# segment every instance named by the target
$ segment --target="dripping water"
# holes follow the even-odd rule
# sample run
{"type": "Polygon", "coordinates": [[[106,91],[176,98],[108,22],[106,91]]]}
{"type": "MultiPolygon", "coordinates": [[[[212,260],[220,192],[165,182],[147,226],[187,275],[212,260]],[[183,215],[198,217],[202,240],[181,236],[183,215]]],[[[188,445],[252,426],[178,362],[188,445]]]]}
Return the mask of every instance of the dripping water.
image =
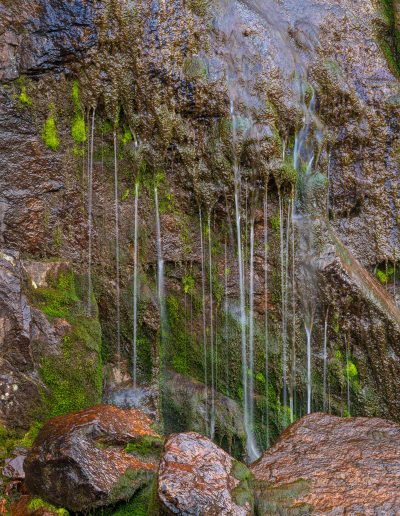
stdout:
{"type": "Polygon", "coordinates": [[[210,431],[210,435],[213,440],[215,433],[215,368],[214,345],[214,332],[213,309],[213,298],[212,263],[212,252],[211,229],[211,217],[209,213],[208,218],[208,231],[209,265],[209,294],[210,298],[209,307],[209,316],[210,338],[211,369],[211,410],[210,431]]]}
{"type": "Polygon", "coordinates": [[[202,294],[202,318],[203,328],[202,327],[203,344],[204,375],[205,395],[205,405],[206,415],[205,419],[206,433],[208,433],[208,375],[207,352],[207,346],[206,323],[206,306],[205,283],[205,266],[204,249],[203,226],[202,211],[200,207],[199,211],[200,229],[200,241],[201,263],[201,272],[202,294]]]}
{"type": "Polygon", "coordinates": [[[328,352],[327,353],[328,345],[328,326],[329,306],[326,310],[324,324],[324,332],[323,355],[323,407],[324,413],[327,409],[327,374],[328,352]]]}
{"type": "Polygon", "coordinates": [[[249,276],[249,362],[248,366],[249,372],[249,383],[248,387],[249,391],[249,415],[250,423],[253,424],[254,420],[254,215],[252,213],[250,223],[250,253],[249,276]]]}
{"type": "Polygon", "coordinates": [[[305,327],[307,342],[307,414],[311,414],[312,392],[312,383],[311,354],[312,332],[313,324],[312,320],[306,321],[305,322],[305,327]]]}
{"type": "Polygon", "coordinates": [[[265,314],[265,367],[266,389],[266,432],[267,448],[270,444],[269,413],[269,332],[268,309],[268,232],[268,178],[265,185],[264,208],[264,292],[265,314]]]}
{"type": "Polygon", "coordinates": [[[118,367],[120,370],[121,350],[120,325],[120,259],[119,236],[119,213],[118,180],[118,169],[117,146],[117,135],[115,130],[114,132],[114,182],[115,204],[115,245],[116,267],[116,322],[117,344],[117,353],[118,367]]]}
{"type": "Polygon", "coordinates": [[[137,384],[137,315],[138,293],[138,231],[139,225],[138,212],[139,190],[139,183],[136,181],[135,190],[134,217],[134,260],[133,283],[133,381],[135,388],[137,384]]]}
{"type": "Polygon", "coordinates": [[[88,174],[88,288],[87,311],[89,318],[92,314],[92,244],[93,220],[93,160],[94,138],[95,114],[95,108],[93,108],[92,114],[90,148],[88,174]]]}
{"type": "Polygon", "coordinates": [[[165,314],[166,316],[165,303],[164,280],[164,263],[162,245],[161,228],[159,207],[158,196],[158,188],[155,186],[154,193],[156,216],[156,231],[157,253],[157,289],[159,305],[160,317],[160,342],[162,346],[166,328],[165,327],[166,323],[165,314]]]}
{"type": "MultiPolygon", "coordinates": [[[[241,185],[241,175],[236,156],[236,149],[234,148],[235,165],[234,166],[235,176],[234,180],[235,188],[234,192],[237,241],[237,253],[239,276],[240,304],[241,347],[242,368],[244,424],[246,435],[246,446],[248,458],[251,462],[259,456],[259,453],[253,433],[253,423],[250,417],[249,404],[248,372],[247,349],[247,340],[246,329],[247,323],[246,312],[244,268],[241,231],[240,197],[241,185]]],[[[233,141],[234,147],[236,142],[236,127],[233,102],[231,100],[231,112],[233,131],[233,141]]]]}

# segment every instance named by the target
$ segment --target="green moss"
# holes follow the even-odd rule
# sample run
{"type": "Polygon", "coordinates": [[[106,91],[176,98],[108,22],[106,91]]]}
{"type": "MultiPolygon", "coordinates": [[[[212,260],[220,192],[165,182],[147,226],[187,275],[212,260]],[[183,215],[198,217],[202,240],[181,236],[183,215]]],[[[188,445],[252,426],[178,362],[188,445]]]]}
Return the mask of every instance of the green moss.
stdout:
{"type": "Polygon", "coordinates": [[[283,484],[276,486],[271,486],[265,482],[256,482],[257,502],[257,508],[260,514],[289,514],[293,516],[307,515],[312,514],[312,507],[307,504],[300,504],[296,501],[308,494],[310,490],[310,483],[302,478],[294,482],[283,484]]]}
{"type": "Polygon", "coordinates": [[[384,27],[382,27],[378,35],[378,40],[389,66],[394,74],[400,77],[400,31],[398,25],[398,20],[396,14],[396,6],[395,4],[397,0],[380,0],[381,9],[384,21],[384,27]]]}
{"type": "Polygon", "coordinates": [[[124,499],[128,500],[140,489],[150,482],[154,476],[154,473],[151,471],[142,469],[138,470],[128,468],[125,472],[119,479],[115,486],[113,488],[110,497],[111,501],[116,501],[124,499]]]}
{"type": "Polygon", "coordinates": [[[198,79],[203,79],[207,78],[208,73],[207,68],[204,62],[200,57],[195,56],[185,59],[183,67],[184,73],[187,79],[191,81],[198,79]]]}
{"type": "Polygon", "coordinates": [[[133,138],[131,130],[128,128],[124,128],[123,134],[119,138],[123,145],[125,145],[132,141],[133,138]]]}
{"type": "Polygon", "coordinates": [[[278,215],[273,215],[270,219],[271,228],[275,231],[279,231],[280,229],[280,216],[278,215]]]}
{"type": "Polygon", "coordinates": [[[75,275],[69,271],[61,273],[50,281],[50,286],[32,291],[30,295],[33,303],[51,319],[62,318],[70,324],[71,328],[68,334],[63,338],[60,355],[48,355],[43,358],[40,365],[40,375],[46,387],[42,393],[47,417],[51,417],[61,415],[87,407],[100,401],[102,388],[101,335],[100,325],[97,316],[87,318],[75,275]]]}
{"type": "Polygon", "coordinates": [[[81,107],[78,82],[74,80],[72,90],[72,96],[74,107],[74,118],[71,131],[72,137],[74,141],[77,145],[83,144],[87,139],[87,131],[82,109],[81,107]]]}
{"type": "Polygon", "coordinates": [[[185,274],[182,278],[182,283],[185,295],[186,294],[191,294],[194,292],[195,286],[195,281],[194,277],[190,274],[189,273],[185,273],[185,274]]]}
{"type": "Polygon", "coordinates": [[[33,103],[26,91],[26,87],[22,85],[20,94],[18,98],[19,102],[25,106],[30,107],[34,104],[33,103]]]}
{"type": "Polygon", "coordinates": [[[237,480],[242,481],[250,480],[251,476],[251,473],[248,467],[244,464],[240,462],[235,460],[233,463],[232,467],[230,472],[232,476],[234,476],[237,480]]]}
{"type": "Polygon", "coordinates": [[[58,149],[60,142],[57,135],[57,130],[55,118],[54,113],[54,106],[51,106],[51,112],[46,121],[42,132],[42,136],[43,140],[47,147],[54,151],[58,149]]]}
{"type": "Polygon", "coordinates": [[[25,435],[19,435],[17,431],[12,429],[8,429],[0,425],[0,460],[4,459],[10,456],[12,452],[16,446],[21,446],[25,448],[30,448],[32,445],[42,425],[40,422],[34,422],[31,427],[25,435]]]}
{"type": "Polygon", "coordinates": [[[45,509],[45,510],[53,512],[59,516],[67,516],[70,514],[69,513],[66,509],[62,508],[58,508],[52,504],[48,503],[43,500],[39,498],[34,498],[29,502],[28,506],[28,510],[33,511],[35,511],[41,509],[45,509]]]}
{"type": "Polygon", "coordinates": [[[128,443],[125,449],[126,452],[131,454],[138,455],[142,457],[147,457],[157,455],[160,453],[164,442],[165,441],[161,438],[150,436],[144,436],[140,439],[136,440],[133,442],[128,443]]]}
{"type": "Polygon", "coordinates": [[[127,200],[130,194],[130,190],[128,187],[128,190],[127,188],[121,198],[121,201],[124,202],[127,200]]]}

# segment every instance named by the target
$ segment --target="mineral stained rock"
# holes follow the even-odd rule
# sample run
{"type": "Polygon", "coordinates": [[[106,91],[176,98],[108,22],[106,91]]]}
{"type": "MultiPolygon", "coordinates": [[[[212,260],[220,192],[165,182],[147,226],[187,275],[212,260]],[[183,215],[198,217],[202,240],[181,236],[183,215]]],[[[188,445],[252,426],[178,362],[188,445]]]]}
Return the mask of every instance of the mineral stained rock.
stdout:
{"type": "Polygon", "coordinates": [[[254,476],[256,505],[261,514],[302,514],[331,515],[335,514],[364,515],[380,514],[391,515],[398,514],[400,507],[400,492],[399,488],[400,476],[400,426],[378,418],[341,418],[320,413],[316,413],[303,418],[288,428],[282,435],[278,442],[249,468],[254,476]]]}
{"type": "Polygon", "coordinates": [[[244,516],[252,513],[252,499],[248,484],[250,473],[246,466],[236,461],[209,439],[194,432],[171,435],[166,442],[160,464],[158,483],[158,494],[162,513],[188,515],[215,515],[244,516]]]}
{"type": "Polygon", "coordinates": [[[152,421],[139,410],[122,410],[110,405],[98,405],[89,409],[50,420],[41,431],[28,455],[24,465],[27,487],[31,494],[41,497],[54,504],[63,506],[73,511],[82,511],[91,508],[114,503],[122,499],[126,499],[133,495],[135,491],[146,484],[151,477],[157,466],[150,460],[146,462],[137,457],[127,453],[120,447],[132,441],[139,443],[144,439],[159,438],[151,426],[152,421]]]}

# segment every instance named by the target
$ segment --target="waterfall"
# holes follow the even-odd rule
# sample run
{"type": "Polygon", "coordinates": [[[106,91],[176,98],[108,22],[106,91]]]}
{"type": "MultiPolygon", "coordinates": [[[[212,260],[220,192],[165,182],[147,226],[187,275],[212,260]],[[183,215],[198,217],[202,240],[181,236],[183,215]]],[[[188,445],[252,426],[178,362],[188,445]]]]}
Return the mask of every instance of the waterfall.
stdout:
{"type": "Polygon", "coordinates": [[[350,362],[350,349],[348,339],[349,338],[345,337],[346,351],[346,369],[347,391],[347,413],[348,417],[351,417],[351,408],[350,389],[350,370],[349,366],[350,362]]]}
{"type": "Polygon", "coordinates": [[[211,217],[209,213],[208,218],[208,236],[209,258],[209,294],[210,298],[209,307],[210,340],[211,366],[211,408],[210,435],[213,440],[215,433],[215,368],[214,345],[214,333],[213,310],[213,293],[212,270],[212,253],[211,230],[211,217]]]}
{"type": "Polygon", "coordinates": [[[94,138],[95,114],[95,108],[93,108],[92,115],[91,135],[90,142],[89,164],[88,171],[88,290],[87,313],[90,318],[92,314],[92,242],[93,218],[93,160],[94,138]]]}
{"type": "Polygon", "coordinates": [[[139,223],[138,216],[139,182],[136,182],[135,187],[134,217],[134,259],[133,282],[133,373],[132,375],[135,388],[137,384],[137,314],[138,292],[138,229],[139,223]]]}
{"type": "Polygon", "coordinates": [[[206,321],[206,306],[205,283],[205,275],[204,252],[203,225],[202,211],[199,207],[200,233],[200,240],[201,262],[202,291],[202,318],[203,328],[202,327],[203,344],[204,375],[205,395],[205,404],[206,414],[205,419],[206,433],[208,433],[208,381],[207,348],[206,321]]]}
{"type": "Polygon", "coordinates": [[[254,421],[254,216],[252,214],[250,224],[250,249],[249,284],[249,365],[249,414],[251,425],[254,421]]]}
{"type": "Polygon", "coordinates": [[[312,380],[311,359],[311,353],[312,331],[312,325],[313,325],[312,321],[306,321],[305,324],[305,328],[307,339],[307,414],[311,414],[312,390],[312,380]]]}
{"type": "Polygon", "coordinates": [[[226,353],[225,362],[226,382],[226,386],[227,396],[229,396],[229,379],[230,361],[229,346],[227,345],[228,337],[228,311],[229,307],[228,298],[228,270],[227,247],[227,242],[225,237],[224,254],[224,327],[225,345],[226,353]]]}
{"type": "Polygon", "coordinates": [[[117,355],[118,367],[120,370],[121,350],[120,325],[120,260],[119,237],[119,208],[118,185],[118,169],[117,146],[117,135],[115,130],[113,135],[114,139],[114,182],[115,204],[115,245],[116,267],[116,321],[117,343],[117,355]]]}
{"type": "Polygon", "coordinates": [[[156,235],[157,257],[157,290],[159,303],[160,317],[160,340],[162,345],[165,334],[165,325],[166,321],[165,317],[166,313],[165,306],[164,277],[164,263],[162,247],[161,227],[160,218],[158,196],[158,188],[155,186],[154,193],[156,216],[156,235]]]}
{"type": "Polygon", "coordinates": [[[323,411],[326,412],[327,402],[327,365],[328,355],[327,351],[328,335],[328,326],[329,306],[326,310],[324,325],[324,331],[323,354],[323,411]]]}
{"type": "Polygon", "coordinates": [[[266,390],[266,418],[267,440],[267,448],[270,444],[269,413],[269,332],[268,309],[268,232],[268,179],[266,179],[265,187],[264,206],[264,292],[265,314],[265,368],[266,390]]]}
{"type": "MultiPolygon", "coordinates": [[[[248,458],[251,462],[259,457],[259,453],[253,432],[253,423],[250,412],[249,403],[248,371],[247,348],[247,323],[246,312],[245,289],[244,266],[241,233],[240,194],[241,188],[241,175],[236,156],[236,149],[234,148],[235,163],[234,168],[235,176],[234,180],[235,186],[234,190],[237,243],[237,255],[239,275],[240,305],[241,346],[242,366],[243,398],[244,420],[244,425],[246,433],[246,446],[248,458]]],[[[236,129],[233,103],[231,100],[231,115],[233,123],[233,143],[236,144],[236,129]]]]}
{"type": "MultiPolygon", "coordinates": [[[[282,370],[283,392],[283,397],[284,419],[286,419],[287,393],[287,305],[286,301],[287,297],[287,279],[286,281],[287,264],[286,251],[284,229],[284,215],[282,195],[279,191],[279,203],[280,225],[280,255],[281,277],[281,323],[282,327],[281,331],[282,347],[282,370]]],[[[286,421],[284,421],[285,427],[286,425],[286,421]]]]}
{"type": "Polygon", "coordinates": [[[290,410],[291,424],[294,420],[295,408],[295,399],[294,401],[295,394],[296,372],[296,297],[295,254],[295,235],[294,212],[294,194],[292,198],[291,220],[292,222],[291,245],[292,249],[292,344],[291,365],[290,403],[290,410]]]}

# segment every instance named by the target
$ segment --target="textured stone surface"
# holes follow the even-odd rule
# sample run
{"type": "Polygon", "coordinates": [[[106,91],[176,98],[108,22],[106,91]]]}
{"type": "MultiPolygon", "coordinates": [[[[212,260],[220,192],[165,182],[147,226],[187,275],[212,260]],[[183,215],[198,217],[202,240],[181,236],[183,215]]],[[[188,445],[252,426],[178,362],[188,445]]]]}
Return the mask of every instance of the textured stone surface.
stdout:
{"type": "Polygon", "coordinates": [[[279,513],[328,515],[345,514],[354,515],[397,514],[400,506],[400,493],[399,489],[400,473],[400,427],[394,423],[376,418],[343,418],[317,413],[303,418],[288,428],[273,447],[264,453],[262,457],[250,467],[255,479],[255,495],[260,514],[275,514],[279,513]]]}
{"type": "Polygon", "coordinates": [[[209,439],[194,432],[174,434],[167,439],[160,463],[158,481],[158,496],[163,510],[170,514],[194,515],[201,514],[205,516],[218,515],[246,516],[252,513],[252,502],[248,486],[247,468],[237,462],[209,439]]]}
{"type": "Polygon", "coordinates": [[[138,489],[147,483],[158,466],[150,461],[144,461],[123,451],[122,446],[132,441],[137,442],[146,437],[158,438],[158,434],[151,428],[152,421],[139,410],[122,410],[110,405],[99,405],[89,409],[50,420],[41,431],[30,450],[24,465],[27,487],[30,492],[53,503],[75,511],[79,511],[116,502],[129,497],[138,489]]]}

